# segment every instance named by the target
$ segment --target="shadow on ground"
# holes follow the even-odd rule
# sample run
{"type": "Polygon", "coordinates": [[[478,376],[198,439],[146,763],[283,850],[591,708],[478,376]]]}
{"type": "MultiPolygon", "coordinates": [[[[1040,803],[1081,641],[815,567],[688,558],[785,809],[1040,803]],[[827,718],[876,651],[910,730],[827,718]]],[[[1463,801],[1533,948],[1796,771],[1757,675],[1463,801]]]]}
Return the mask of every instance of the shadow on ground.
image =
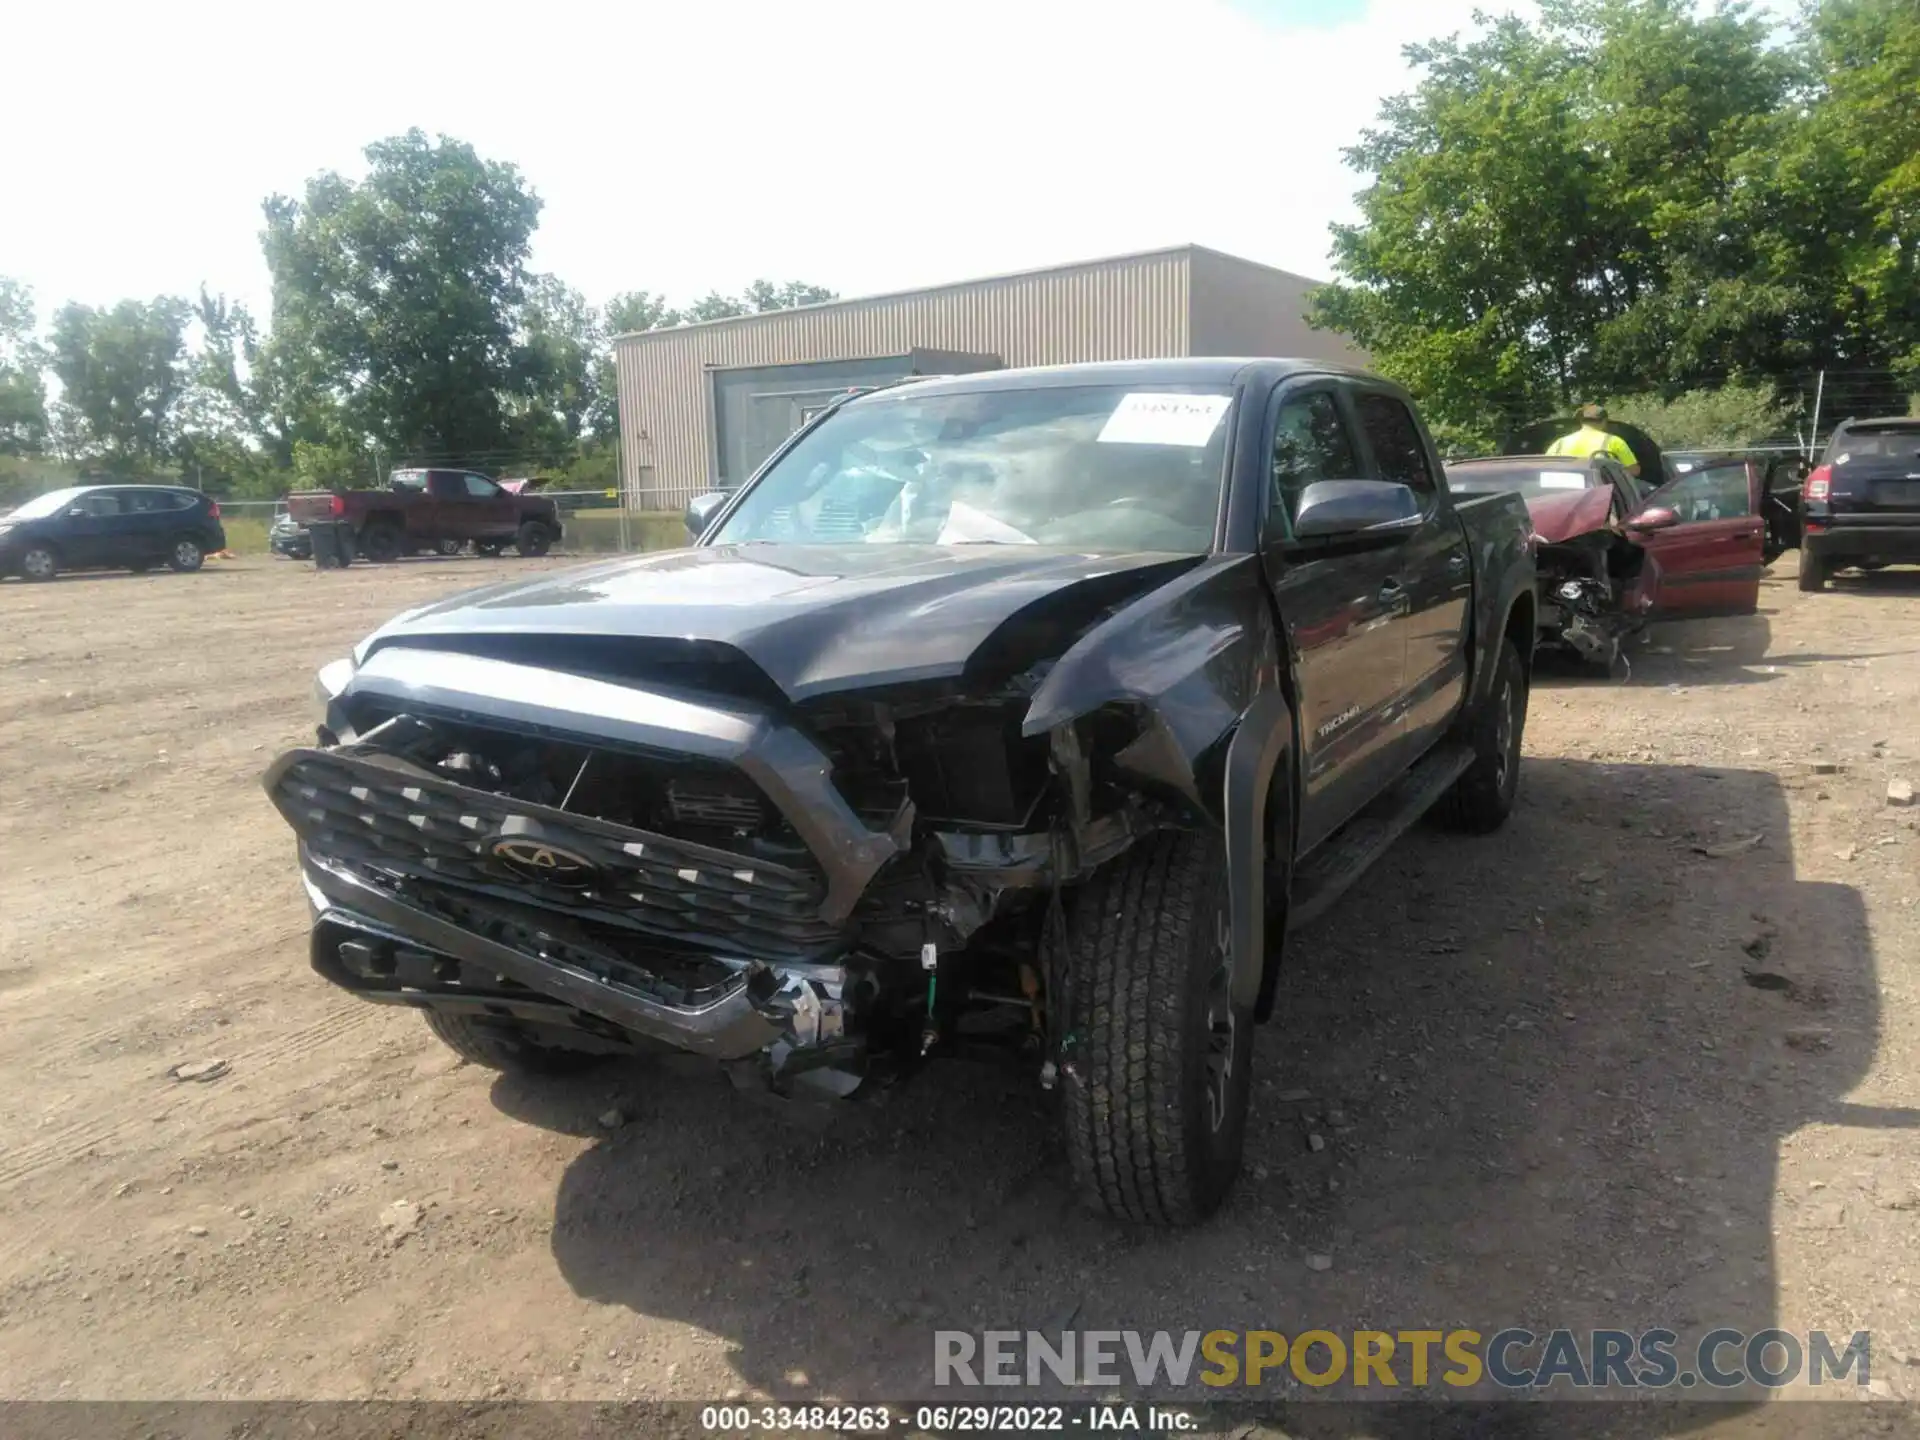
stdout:
{"type": "MultiPolygon", "coordinates": [[[[1704,812],[1775,838],[1790,834],[1783,794],[1765,772],[1528,759],[1519,809],[1501,834],[1467,842],[1421,829],[1402,842],[1325,921],[1295,941],[1276,1022],[1261,1032],[1245,1175],[1220,1216],[1193,1232],[1166,1234],[1115,1226],[1078,1209],[1045,1100],[1019,1075],[946,1065],[871,1104],[800,1124],[791,1112],[749,1103],[712,1075],[640,1063],[617,1077],[635,1121],[580,1155],[561,1179],[551,1245],[557,1265],[580,1295],[724,1336],[741,1381],[780,1396],[928,1397],[935,1328],[1335,1329],[1668,1327],[1692,1337],[1721,1324],[1757,1331],[1775,1320],[1774,1208],[1780,1140],[1810,1122],[1909,1125],[1915,1116],[1842,1107],[1874,1051],[1878,1009],[1871,943],[1857,891],[1798,879],[1784,841],[1716,861],[1670,839],[1704,812]],[[1743,971],[1791,962],[1791,989],[1756,989],[1743,971]]],[[[528,1122],[587,1133],[608,1092],[606,1078],[553,1090],[500,1080],[495,1103],[528,1122]]],[[[1559,1406],[1511,1408],[1471,1430],[1441,1430],[1423,1408],[1370,1433],[1565,1434],[1576,1428],[1559,1406]]],[[[1284,1404],[1290,1434],[1345,1433],[1347,1407],[1291,1404],[1312,1392],[1270,1385],[1260,1400],[1284,1404]]],[[[1651,1434],[1678,1414],[1662,1405],[1645,1419],[1651,1434]]],[[[1611,1427],[1646,1407],[1603,1407],[1611,1427]]]]}

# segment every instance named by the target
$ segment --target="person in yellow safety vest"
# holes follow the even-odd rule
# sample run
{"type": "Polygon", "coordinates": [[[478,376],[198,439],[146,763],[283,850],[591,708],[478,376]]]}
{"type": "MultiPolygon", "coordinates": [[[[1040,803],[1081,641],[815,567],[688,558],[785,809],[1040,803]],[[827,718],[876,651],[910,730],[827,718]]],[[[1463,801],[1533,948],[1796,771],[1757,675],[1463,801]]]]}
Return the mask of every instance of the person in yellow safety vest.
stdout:
{"type": "Polygon", "coordinates": [[[1576,412],[1581,424],[1579,429],[1556,440],[1546,453],[1558,457],[1586,458],[1596,453],[1604,453],[1617,460],[1635,477],[1639,476],[1641,467],[1634,453],[1623,439],[1601,428],[1607,418],[1607,411],[1600,405],[1589,403],[1576,412]]]}

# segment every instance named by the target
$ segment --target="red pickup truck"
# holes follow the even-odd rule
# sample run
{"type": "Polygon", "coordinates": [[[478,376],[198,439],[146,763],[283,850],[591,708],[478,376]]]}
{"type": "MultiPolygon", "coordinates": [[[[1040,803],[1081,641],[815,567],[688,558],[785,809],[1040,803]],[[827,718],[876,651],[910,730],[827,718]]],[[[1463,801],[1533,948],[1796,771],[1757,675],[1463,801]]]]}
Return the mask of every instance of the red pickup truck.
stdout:
{"type": "Polygon", "coordinates": [[[509,491],[485,475],[470,471],[442,469],[400,469],[392,472],[386,489],[293,493],[287,499],[288,515],[299,525],[344,520],[352,526],[355,553],[377,562],[391,561],[409,553],[437,549],[451,552],[470,542],[478,554],[497,554],[510,543],[523,556],[544,555],[563,534],[558,511],[552,499],[509,491]]]}

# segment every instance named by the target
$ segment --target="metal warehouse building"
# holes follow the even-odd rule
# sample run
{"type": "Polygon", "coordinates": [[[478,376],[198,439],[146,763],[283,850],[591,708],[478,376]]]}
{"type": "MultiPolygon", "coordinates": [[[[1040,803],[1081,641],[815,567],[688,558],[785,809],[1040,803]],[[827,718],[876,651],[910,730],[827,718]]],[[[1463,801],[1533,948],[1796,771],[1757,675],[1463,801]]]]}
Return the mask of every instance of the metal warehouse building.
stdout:
{"type": "Polygon", "coordinates": [[[677,511],[696,494],[742,483],[786,436],[846,388],[920,374],[946,374],[1030,365],[1175,356],[1238,355],[1296,356],[1358,363],[1366,358],[1339,335],[1310,328],[1304,318],[1308,294],[1319,282],[1192,245],[905,292],[620,336],[616,342],[623,485],[631,508],[677,511]]]}

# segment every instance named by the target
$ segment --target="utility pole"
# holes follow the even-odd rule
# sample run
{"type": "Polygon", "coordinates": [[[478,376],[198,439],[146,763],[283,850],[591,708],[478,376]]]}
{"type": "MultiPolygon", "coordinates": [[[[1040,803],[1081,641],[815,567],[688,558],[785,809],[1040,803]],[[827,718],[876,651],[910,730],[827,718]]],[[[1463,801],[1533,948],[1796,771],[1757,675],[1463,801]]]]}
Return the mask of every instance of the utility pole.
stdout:
{"type": "Polygon", "coordinates": [[[1818,442],[1818,429],[1823,399],[1824,383],[1824,368],[1818,374],[1816,389],[1816,396],[1812,419],[1812,425],[1806,458],[1810,464],[1814,460],[1818,442]]]}

